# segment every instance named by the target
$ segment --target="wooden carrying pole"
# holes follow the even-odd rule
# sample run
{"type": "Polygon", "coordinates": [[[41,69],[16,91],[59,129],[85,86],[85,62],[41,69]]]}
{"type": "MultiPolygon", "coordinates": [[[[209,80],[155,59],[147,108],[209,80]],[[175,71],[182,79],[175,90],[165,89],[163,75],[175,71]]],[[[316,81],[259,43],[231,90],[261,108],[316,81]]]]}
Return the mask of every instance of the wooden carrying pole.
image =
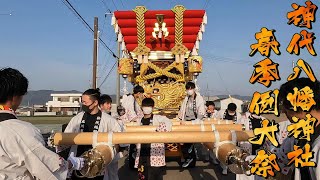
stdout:
{"type": "MultiPolygon", "coordinates": [[[[205,124],[201,125],[184,125],[172,126],[171,132],[199,132],[201,131],[206,132],[215,131],[213,130],[224,131],[233,130],[238,131],[242,131],[244,130],[244,126],[241,124],[218,124],[212,125],[208,124],[205,124]]],[[[157,127],[158,126],[129,126],[125,127],[125,132],[155,132],[157,127]]]]}
{"type": "MultiPolygon", "coordinates": [[[[97,142],[108,142],[109,136],[112,140],[111,144],[119,144],[154,143],[194,143],[211,142],[215,142],[215,133],[211,132],[150,132],[142,132],[138,133],[134,132],[128,132],[124,133],[113,133],[112,135],[108,133],[97,133],[97,142]]],[[[94,133],[55,133],[53,140],[53,145],[93,145],[93,137],[94,133]]],[[[237,141],[245,141],[249,139],[247,138],[253,137],[253,131],[236,131],[237,141]]],[[[223,131],[219,133],[220,137],[220,141],[225,141],[232,140],[232,136],[230,131],[223,131]]]]}
{"type": "MultiPolygon", "coordinates": [[[[210,121],[205,120],[197,122],[196,121],[192,122],[194,121],[182,121],[172,120],[172,125],[181,125],[181,123],[184,123],[186,125],[201,124],[201,123],[204,124],[234,124],[234,121],[230,120],[208,120],[210,121]]],[[[137,122],[129,122],[125,123],[125,126],[139,126],[141,125],[137,122]]]]}

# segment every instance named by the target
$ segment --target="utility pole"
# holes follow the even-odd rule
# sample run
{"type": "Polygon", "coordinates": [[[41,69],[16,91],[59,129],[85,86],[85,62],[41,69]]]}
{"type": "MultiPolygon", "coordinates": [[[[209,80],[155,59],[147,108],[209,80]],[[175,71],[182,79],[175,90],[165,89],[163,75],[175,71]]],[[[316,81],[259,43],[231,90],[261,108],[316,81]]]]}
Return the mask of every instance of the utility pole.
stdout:
{"type": "MultiPolygon", "coordinates": [[[[118,71],[119,70],[116,70],[117,76],[117,88],[116,99],[116,103],[118,107],[120,104],[120,75],[118,71]]],[[[118,64],[117,68],[119,66],[120,50],[120,42],[118,42],[118,59],[116,56],[117,66],[118,64]]]]}
{"type": "Polygon", "coordinates": [[[206,91],[207,101],[209,101],[209,91],[208,84],[207,82],[207,87],[206,91]]]}
{"type": "Polygon", "coordinates": [[[97,63],[98,47],[98,17],[94,17],[94,38],[93,55],[93,69],[92,84],[92,88],[95,89],[97,88],[97,63]]]}

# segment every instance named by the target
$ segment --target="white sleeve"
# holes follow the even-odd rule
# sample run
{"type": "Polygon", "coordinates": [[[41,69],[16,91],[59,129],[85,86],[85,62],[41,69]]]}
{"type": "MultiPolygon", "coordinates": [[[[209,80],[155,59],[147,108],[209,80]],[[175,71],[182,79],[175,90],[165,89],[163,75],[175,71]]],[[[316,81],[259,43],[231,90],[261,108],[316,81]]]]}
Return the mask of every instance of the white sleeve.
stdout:
{"type": "Polygon", "coordinates": [[[222,115],[221,114],[222,110],[220,110],[216,113],[215,114],[215,118],[220,119],[222,119],[222,115]]]}
{"type": "MultiPolygon", "coordinates": [[[[128,97],[126,99],[126,106],[127,106],[126,110],[126,114],[129,120],[130,121],[131,121],[137,117],[138,117],[137,113],[133,110],[135,110],[135,105],[134,97],[132,96],[128,97]]],[[[136,109],[136,110],[138,113],[138,109],[136,109]]]]}
{"type": "Polygon", "coordinates": [[[196,103],[200,104],[198,106],[198,108],[197,117],[198,115],[197,119],[201,119],[199,120],[203,119],[205,114],[206,114],[206,110],[204,100],[202,96],[199,96],[199,102],[196,103]]]}
{"type": "Polygon", "coordinates": [[[112,129],[111,127],[112,130],[110,131],[115,132],[122,132],[122,129],[120,125],[116,119],[112,118],[110,118],[110,121],[109,121],[111,125],[112,129]]]}
{"type": "MultiPolygon", "coordinates": [[[[82,120],[83,114],[82,112],[78,114],[71,119],[68,124],[64,131],[64,133],[68,133],[79,132],[80,123],[79,118],[81,118],[82,120]]],[[[57,145],[55,149],[56,153],[59,153],[66,150],[72,146],[70,145],[59,145],[58,147],[57,145]]]]}
{"type": "Polygon", "coordinates": [[[39,179],[66,179],[68,171],[68,163],[64,159],[53,152],[44,147],[43,143],[38,139],[42,139],[42,135],[38,132],[33,129],[29,129],[31,130],[24,136],[19,136],[18,134],[15,136],[8,136],[7,141],[3,143],[6,147],[7,151],[6,152],[11,159],[17,164],[24,164],[32,176],[34,176],[39,179]]]}
{"type": "Polygon", "coordinates": [[[185,118],[182,116],[186,115],[184,113],[186,106],[187,99],[185,98],[182,102],[178,115],[178,118],[181,120],[185,118]]]}
{"type": "Polygon", "coordinates": [[[79,118],[83,119],[82,118],[84,114],[85,113],[80,113],[78,114],[71,119],[66,128],[64,131],[66,133],[79,132],[80,125],[81,121],[79,121],[79,118]]]}

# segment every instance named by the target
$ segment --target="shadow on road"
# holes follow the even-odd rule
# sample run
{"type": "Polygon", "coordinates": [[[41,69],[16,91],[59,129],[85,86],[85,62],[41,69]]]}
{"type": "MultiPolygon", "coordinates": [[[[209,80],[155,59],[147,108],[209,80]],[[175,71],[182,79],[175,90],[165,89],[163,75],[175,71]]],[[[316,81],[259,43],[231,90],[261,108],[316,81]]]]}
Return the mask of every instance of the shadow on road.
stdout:
{"type": "MultiPolygon", "coordinates": [[[[179,161],[175,158],[168,158],[167,160],[166,175],[164,176],[164,180],[235,180],[235,174],[229,172],[228,175],[224,175],[220,172],[222,172],[222,168],[218,165],[214,165],[210,163],[201,161],[197,161],[197,165],[196,167],[187,169],[181,168],[179,161]]],[[[123,159],[119,161],[119,167],[120,167],[118,172],[120,180],[134,180],[138,178],[137,171],[135,170],[130,169],[128,165],[128,161],[124,159],[123,159]]]]}

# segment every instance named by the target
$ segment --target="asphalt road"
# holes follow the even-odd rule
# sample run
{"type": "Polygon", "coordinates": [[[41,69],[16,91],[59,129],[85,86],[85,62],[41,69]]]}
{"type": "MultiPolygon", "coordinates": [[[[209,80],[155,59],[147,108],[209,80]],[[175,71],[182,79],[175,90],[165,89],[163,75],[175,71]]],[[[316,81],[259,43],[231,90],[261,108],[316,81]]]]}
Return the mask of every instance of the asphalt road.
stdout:
{"type": "MultiPolygon", "coordinates": [[[[207,162],[201,161],[203,160],[198,160],[195,168],[186,169],[182,168],[179,164],[179,159],[177,158],[169,158],[171,159],[167,159],[166,173],[164,176],[164,180],[223,180],[235,180],[235,174],[228,172],[228,175],[224,175],[221,173],[222,171],[221,167],[218,165],[214,165],[213,163],[207,162]]],[[[122,158],[119,162],[119,170],[118,172],[120,180],[130,180],[137,179],[137,171],[131,170],[128,166],[128,162],[126,158],[122,158]]],[[[203,159],[203,157],[200,157],[200,159],[203,159]]]]}

